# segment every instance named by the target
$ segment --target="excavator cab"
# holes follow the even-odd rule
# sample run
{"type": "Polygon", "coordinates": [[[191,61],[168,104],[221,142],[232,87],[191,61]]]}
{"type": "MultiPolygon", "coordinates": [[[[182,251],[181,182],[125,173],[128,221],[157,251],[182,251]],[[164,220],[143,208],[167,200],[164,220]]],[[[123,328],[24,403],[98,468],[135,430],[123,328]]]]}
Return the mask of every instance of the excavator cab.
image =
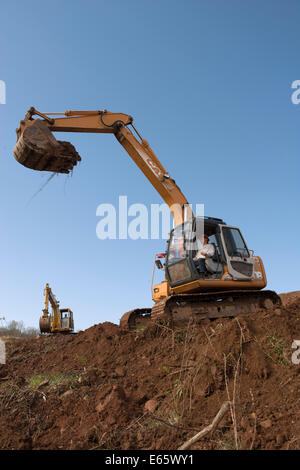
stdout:
{"type": "Polygon", "coordinates": [[[166,277],[169,282],[171,287],[175,287],[201,278],[195,263],[194,259],[201,246],[200,242],[201,234],[205,233],[209,238],[209,243],[214,245],[214,254],[212,258],[206,259],[207,278],[219,279],[224,271],[221,255],[222,251],[218,228],[220,223],[224,223],[221,219],[205,218],[195,218],[174,228],[171,232],[167,250],[166,265],[166,277]]]}
{"type": "MultiPolygon", "coordinates": [[[[253,255],[248,248],[239,228],[227,225],[222,219],[207,217],[202,218],[195,218],[180,225],[174,228],[171,232],[167,250],[165,269],[166,278],[172,289],[196,281],[205,281],[205,287],[210,287],[206,282],[213,282],[214,288],[216,280],[220,285],[220,281],[260,281],[260,289],[266,285],[263,267],[258,258],[253,255]],[[201,247],[200,236],[204,232],[209,238],[208,243],[214,245],[214,256],[205,259],[206,272],[204,278],[200,274],[197,269],[194,259],[197,252],[201,247]],[[197,229],[197,224],[201,229],[197,229]]],[[[256,282],[255,287],[258,287],[256,282]]]]}
{"type": "Polygon", "coordinates": [[[68,308],[64,309],[60,309],[60,314],[61,330],[64,331],[73,331],[74,329],[74,327],[73,312],[68,308]]]}

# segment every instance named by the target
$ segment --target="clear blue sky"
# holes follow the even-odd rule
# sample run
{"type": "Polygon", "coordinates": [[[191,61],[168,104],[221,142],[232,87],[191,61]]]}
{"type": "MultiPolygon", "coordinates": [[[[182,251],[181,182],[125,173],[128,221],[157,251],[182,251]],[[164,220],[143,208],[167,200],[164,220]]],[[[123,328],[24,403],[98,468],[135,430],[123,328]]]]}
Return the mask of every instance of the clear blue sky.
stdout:
{"type": "Polygon", "coordinates": [[[299,203],[300,106],[291,103],[291,83],[300,78],[299,55],[299,29],[300,5],[298,1],[172,0],[87,1],[71,0],[44,2],[11,0],[1,6],[0,53],[0,77],[7,85],[7,103],[0,106],[0,187],[1,201],[0,224],[0,316],[23,321],[28,326],[37,326],[43,303],[42,292],[48,281],[63,305],[74,309],[76,328],[82,329],[106,320],[116,322],[124,312],[137,306],[151,306],[150,285],[154,253],[164,251],[165,242],[152,240],[100,241],[96,236],[96,208],[101,203],[116,203],[120,195],[128,195],[128,203],[160,203],[159,197],[112,135],[71,134],[58,137],[73,142],[84,159],[72,176],[58,175],[34,198],[27,203],[49,176],[25,168],[14,161],[15,129],[31,105],[42,111],[64,111],[68,109],[104,109],[131,114],[137,126],[192,204],[205,203],[206,215],[221,217],[228,223],[240,227],[250,248],[262,257],[268,274],[268,287],[277,291],[299,290],[300,238],[299,203]]]}

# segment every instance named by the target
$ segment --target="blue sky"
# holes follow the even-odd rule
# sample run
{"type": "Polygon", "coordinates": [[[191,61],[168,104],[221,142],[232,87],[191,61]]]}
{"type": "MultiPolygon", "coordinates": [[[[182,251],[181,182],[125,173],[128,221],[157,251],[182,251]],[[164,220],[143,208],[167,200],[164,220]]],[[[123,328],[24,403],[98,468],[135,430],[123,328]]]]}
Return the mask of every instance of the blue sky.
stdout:
{"type": "Polygon", "coordinates": [[[0,52],[0,79],[5,81],[7,88],[6,105],[0,104],[0,192],[1,198],[0,225],[0,316],[23,321],[28,326],[37,326],[43,305],[43,287],[48,281],[63,305],[73,308],[77,330],[104,321],[118,322],[122,313],[135,307],[151,306],[150,286],[154,254],[164,250],[166,242],[158,240],[99,240],[96,236],[96,207],[102,203],[116,204],[120,195],[127,195],[129,203],[161,203],[160,198],[112,135],[60,134],[59,139],[71,140],[84,159],[71,177],[58,175],[31,200],[32,195],[45,183],[49,175],[29,170],[18,164],[12,156],[16,127],[31,105],[44,112],[74,110],[106,109],[133,115],[135,124],[192,204],[204,203],[206,215],[223,218],[227,223],[240,227],[249,247],[263,258],[268,276],[268,288],[281,292],[299,289],[300,253],[298,243],[300,234],[299,201],[300,106],[291,103],[292,81],[300,79],[299,56],[299,22],[300,4],[296,1],[195,1],[145,0],[114,1],[70,0],[45,2],[12,0],[1,7],[0,52]]]}

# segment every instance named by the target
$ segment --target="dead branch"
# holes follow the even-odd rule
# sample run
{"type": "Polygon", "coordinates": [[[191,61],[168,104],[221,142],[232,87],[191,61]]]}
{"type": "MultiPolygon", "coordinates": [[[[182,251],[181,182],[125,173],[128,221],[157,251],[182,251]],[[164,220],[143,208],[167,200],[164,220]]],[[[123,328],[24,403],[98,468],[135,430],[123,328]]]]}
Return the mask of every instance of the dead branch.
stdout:
{"type": "Polygon", "coordinates": [[[203,437],[210,433],[211,432],[213,432],[228,410],[229,410],[230,406],[230,402],[228,401],[223,403],[219,411],[213,420],[211,424],[195,435],[190,439],[182,444],[178,449],[179,450],[185,450],[189,448],[193,444],[203,437]]]}

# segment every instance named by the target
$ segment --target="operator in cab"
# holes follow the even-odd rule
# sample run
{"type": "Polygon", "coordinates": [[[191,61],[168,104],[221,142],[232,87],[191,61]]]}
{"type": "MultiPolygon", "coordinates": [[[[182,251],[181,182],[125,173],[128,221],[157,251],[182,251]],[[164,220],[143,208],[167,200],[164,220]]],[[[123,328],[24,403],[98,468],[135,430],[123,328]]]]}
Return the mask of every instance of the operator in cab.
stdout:
{"type": "Polygon", "coordinates": [[[207,273],[207,271],[205,263],[205,259],[213,257],[215,253],[215,248],[213,244],[209,243],[209,237],[207,234],[203,234],[200,239],[202,246],[198,251],[193,259],[195,263],[195,265],[197,269],[200,273],[207,273]]]}

